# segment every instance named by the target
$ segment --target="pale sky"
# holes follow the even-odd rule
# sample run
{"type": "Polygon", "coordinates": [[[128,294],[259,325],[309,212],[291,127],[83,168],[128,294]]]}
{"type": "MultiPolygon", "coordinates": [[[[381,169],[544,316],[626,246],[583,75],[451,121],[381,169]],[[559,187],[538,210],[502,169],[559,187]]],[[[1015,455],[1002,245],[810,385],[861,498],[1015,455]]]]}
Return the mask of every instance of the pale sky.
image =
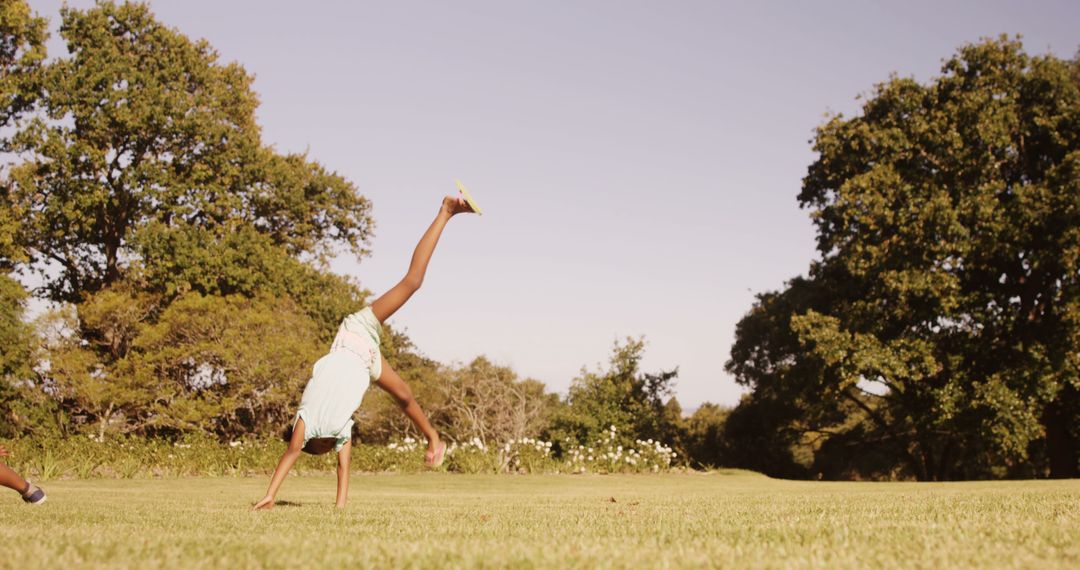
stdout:
{"type": "MultiPolygon", "coordinates": [[[[708,401],[734,405],[742,391],[724,371],[737,321],[751,308],[754,293],[780,288],[787,279],[804,272],[815,255],[813,227],[795,200],[807,167],[814,159],[809,140],[827,112],[855,113],[856,98],[893,73],[927,81],[960,44],[1003,33],[1023,35],[1027,52],[1072,57],[1080,46],[1080,2],[791,2],[491,1],[417,2],[169,0],[150,2],[158,19],[192,37],[208,39],[224,61],[239,61],[254,76],[264,141],[282,151],[301,151],[354,182],[373,203],[377,225],[371,258],[337,260],[332,269],[353,275],[378,294],[401,278],[416,242],[458,177],[468,185],[486,215],[455,218],[444,233],[422,289],[390,322],[406,329],[423,353],[442,362],[467,361],[481,353],[563,393],[582,367],[606,362],[615,338],[646,335],[645,371],[680,367],[676,393],[685,408],[708,401]]],[[[60,1],[32,0],[30,5],[51,20],[50,55],[65,53],[56,33],[60,1]]]]}

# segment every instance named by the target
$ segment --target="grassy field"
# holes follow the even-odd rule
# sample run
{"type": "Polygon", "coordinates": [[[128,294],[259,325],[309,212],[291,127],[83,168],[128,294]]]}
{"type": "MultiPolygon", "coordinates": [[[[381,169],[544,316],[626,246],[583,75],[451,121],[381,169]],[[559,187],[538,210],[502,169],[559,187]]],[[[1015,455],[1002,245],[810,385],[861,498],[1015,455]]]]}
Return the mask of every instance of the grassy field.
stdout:
{"type": "Polygon", "coordinates": [[[265,478],[216,478],[56,481],[48,484],[49,502],[39,508],[24,506],[12,492],[0,496],[0,568],[251,568],[614,567],[968,568],[973,567],[1075,568],[1080,566],[1080,481],[988,482],[941,484],[788,482],[742,472],[702,474],[591,476],[555,475],[356,475],[348,508],[333,510],[333,476],[294,477],[287,481],[274,511],[251,513],[246,508],[264,492],[265,478]]]}

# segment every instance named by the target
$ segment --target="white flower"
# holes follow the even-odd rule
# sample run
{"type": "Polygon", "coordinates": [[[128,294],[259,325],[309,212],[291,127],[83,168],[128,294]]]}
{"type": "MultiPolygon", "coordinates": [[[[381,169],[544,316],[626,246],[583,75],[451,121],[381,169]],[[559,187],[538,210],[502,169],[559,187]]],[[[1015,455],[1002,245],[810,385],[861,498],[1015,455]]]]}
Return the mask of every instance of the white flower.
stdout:
{"type": "Polygon", "coordinates": [[[240,441],[233,441],[229,443],[230,447],[236,447],[241,445],[243,443],[240,441]]]}

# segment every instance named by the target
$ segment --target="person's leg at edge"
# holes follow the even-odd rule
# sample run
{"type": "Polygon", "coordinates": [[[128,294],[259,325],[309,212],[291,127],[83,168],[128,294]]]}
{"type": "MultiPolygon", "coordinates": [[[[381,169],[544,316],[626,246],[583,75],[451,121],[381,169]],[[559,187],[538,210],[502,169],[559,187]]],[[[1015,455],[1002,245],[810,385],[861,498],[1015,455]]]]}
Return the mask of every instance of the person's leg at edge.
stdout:
{"type": "MultiPolygon", "coordinates": [[[[40,490],[40,488],[30,483],[9,467],[4,463],[0,461],[0,486],[6,487],[19,493],[25,499],[29,497],[40,490]]],[[[4,446],[0,445],[0,457],[5,457],[10,456],[10,453],[4,446]]]]}
{"type": "Polygon", "coordinates": [[[303,419],[297,419],[293,429],[291,439],[276,468],[265,496],[253,506],[253,510],[271,509],[274,505],[277,493],[284,480],[299,457],[304,446],[305,426],[303,419]]]}
{"type": "Polygon", "coordinates": [[[0,462],[0,485],[6,487],[15,491],[22,495],[26,493],[28,489],[28,482],[17,473],[2,462],[0,462]]]}
{"type": "Polygon", "coordinates": [[[428,449],[425,455],[425,462],[431,465],[440,441],[438,434],[431,425],[423,411],[416,401],[408,384],[394,371],[385,358],[380,356],[382,360],[382,370],[379,378],[376,382],[379,387],[391,395],[398,403],[406,415],[428,440],[428,449]]]}
{"type": "Polygon", "coordinates": [[[401,281],[374,301],[371,306],[373,312],[378,322],[384,322],[398,310],[421,286],[430,260],[444,227],[451,217],[459,213],[472,212],[471,208],[464,201],[454,197],[448,196],[443,199],[439,212],[415,248],[408,271],[401,281]]]}

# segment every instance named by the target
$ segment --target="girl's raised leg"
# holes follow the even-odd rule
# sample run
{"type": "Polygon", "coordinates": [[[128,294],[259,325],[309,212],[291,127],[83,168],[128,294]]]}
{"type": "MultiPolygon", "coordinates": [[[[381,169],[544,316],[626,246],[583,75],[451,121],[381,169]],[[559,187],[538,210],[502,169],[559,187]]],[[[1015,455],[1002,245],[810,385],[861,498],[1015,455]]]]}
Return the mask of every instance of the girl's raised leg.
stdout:
{"type": "Polygon", "coordinates": [[[402,280],[372,303],[371,308],[376,318],[382,323],[395,313],[421,286],[430,260],[444,227],[451,217],[457,214],[473,211],[464,200],[458,197],[448,196],[444,198],[438,214],[424,234],[414,251],[407,274],[402,280]]]}

